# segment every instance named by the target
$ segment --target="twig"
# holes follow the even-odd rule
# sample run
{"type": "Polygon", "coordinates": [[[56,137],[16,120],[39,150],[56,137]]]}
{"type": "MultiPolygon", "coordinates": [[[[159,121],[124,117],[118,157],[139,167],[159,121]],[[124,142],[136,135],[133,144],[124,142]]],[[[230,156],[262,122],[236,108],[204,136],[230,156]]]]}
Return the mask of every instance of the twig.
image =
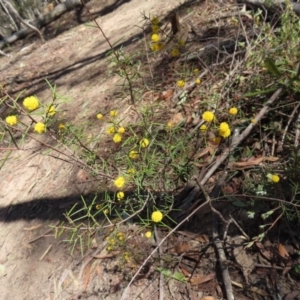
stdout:
{"type": "MultiPolygon", "coordinates": [[[[79,164],[89,169],[93,169],[80,159],[75,156],[71,151],[70,149],[66,147],[62,144],[65,148],[71,152],[71,155],[69,155],[50,145],[38,139],[24,131],[20,129],[7,124],[4,121],[0,120],[0,122],[4,125],[9,127],[24,134],[37,142],[42,145],[68,158],[72,161],[74,161],[79,164]]],[[[98,175],[111,179],[115,178],[114,177],[110,175],[106,174],[102,172],[97,171],[97,175],[98,175]]],[[[53,137],[51,134],[49,135],[53,137]]]]}
{"type": "Polygon", "coordinates": [[[227,261],[224,249],[222,243],[219,238],[218,229],[218,218],[217,216],[214,212],[212,216],[213,232],[213,241],[217,250],[219,256],[219,260],[222,274],[223,281],[226,293],[226,299],[229,300],[234,300],[233,292],[229,273],[228,268],[228,266],[223,263],[227,261]]]}
{"type": "MultiPolygon", "coordinates": [[[[260,200],[269,201],[273,201],[282,203],[286,205],[291,205],[295,207],[300,207],[300,205],[299,204],[295,204],[291,202],[284,200],[281,199],[268,197],[258,196],[243,194],[234,194],[236,198],[237,197],[244,197],[256,199],[260,200]]],[[[227,196],[222,196],[215,199],[216,200],[220,201],[222,199],[227,199],[227,196]]]]}
{"type": "MultiPolygon", "coordinates": [[[[50,228],[41,235],[40,235],[37,237],[33,239],[28,242],[29,244],[34,242],[42,238],[46,235],[50,233],[53,229],[54,228],[50,228]]],[[[61,221],[57,221],[54,225],[48,225],[54,227],[58,225],[60,222],[61,221]]]]}
{"type": "MultiPolygon", "coordinates": [[[[159,289],[159,300],[163,300],[164,298],[164,277],[163,272],[160,272],[159,289]]],[[[154,228],[154,232],[157,245],[158,244],[160,243],[160,238],[157,230],[157,226],[155,224],[154,228]]],[[[161,257],[162,253],[161,245],[159,245],[158,250],[160,261],[160,265],[162,268],[162,262],[163,262],[161,257]]]]}
{"type": "Polygon", "coordinates": [[[129,74],[126,69],[126,64],[125,64],[121,61],[119,56],[115,49],[106,35],[97,21],[95,16],[92,15],[92,14],[86,5],[84,0],[81,0],[82,5],[83,5],[87,12],[90,17],[91,17],[103,36],[106,41],[108,44],[118,63],[119,68],[123,70],[128,84],[130,95],[131,101],[134,106],[135,102],[133,91],[133,87],[132,84],[131,79],[129,76],[129,74]]]}
{"type": "Polygon", "coordinates": [[[40,258],[39,260],[42,261],[47,254],[51,249],[53,245],[51,243],[44,253],[40,258]]]}
{"type": "Polygon", "coordinates": [[[233,215],[229,214],[230,217],[232,222],[233,222],[243,235],[244,236],[248,239],[246,240],[250,240],[250,238],[240,226],[232,216],[233,215]]]}
{"type": "MultiPolygon", "coordinates": [[[[229,273],[227,265],[223,263],[227,261],[224,249],[222,243],[219,238],[218,227],[218,215],[222,220],[223,222],[228,223],[224,218],[220,212],[213,209],[212,216],[213,241],[217,250],[219,256],[219,260],[224,284],[227,297],[227,300],[234,300],[233,292],[229,273]]],[[[225,181],[227,174],[226,170],[223,175],[220,177],[211,193],[211,196],[208,195],[201,183],[198,183],[200,186],[207,203],[208,201],[211,205],[211,198],[217,198],[222,186],[225,181]]]]}

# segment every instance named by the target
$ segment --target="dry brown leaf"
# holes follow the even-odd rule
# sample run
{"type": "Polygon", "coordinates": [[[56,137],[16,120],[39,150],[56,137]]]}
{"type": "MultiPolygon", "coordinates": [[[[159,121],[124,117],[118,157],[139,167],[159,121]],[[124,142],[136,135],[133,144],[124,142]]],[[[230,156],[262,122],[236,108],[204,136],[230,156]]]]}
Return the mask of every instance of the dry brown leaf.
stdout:
{"type": "Polygon", "coordinates": [[[191,278],[191,273],[189,272],[187,272],[189,271],[185,269],[181,263],[180,262],[179,266],[181,270],[184,275],[185,276],[189,278],[190,276],[191,278]]]}
{"type": "Polygon", "coordinates": [[[22,229],[25,231],[31,231],[37,229],[43,225],[41,224],[37,225],[35,225],[30,227],[24,228],[22,229]]]}
{"type": "Polygon", "coordinates": [[[252,157],[247,160],[248,161],[242,162],[233,162],[233,166],[240,167],[249,167],[257,165],[259,165],[264,161],[269,161],[274,162],[278,160],[280,158],[275,157],[261,156],[257,157],[252,157]]]}
{"type": "Polygon", "coordinates": [[[202,298],[200,299],[202,300],[217,300],[212,296],[206,296],[202,298]]]}
{"type": "Polygon", "coordinates": [[[83,286],[83,291],[86,291],[90,278],[91,263],[89,263],[86,268],[85,271],[84,281],[83,286]]]}
{"type": "Polygon", "coordinates": [[[270,250],[266,249],[264,245],[262,243],[258,242],[255,243],[255,244],[260,251],[260,252],[264,257],[270,261],[271,261],[274,256],[272,252],[270,250]]]}
{"type": "Polygon", "coordinates": [[[215,135],[211,133],[210,132],[209,137],[207,142],[208,146],[209,146],[215,149],[218,148],[219,144],[220,146],[221,138],[213,136],[215,135]]]}
{"type": "Polygon", "coordinates": [[[213,272],[211,273],[206,275],[198,274],[194,274],[190,280],[190,284],[193,285],[197,285],[207,282],[211,280],[215,277],[216,274],[213,272]]]}
{"type": "Polygon", "coordinates": [[[195,154],[194,159],[197,159],[202,157],[207,154],[211,154],[215,152],[213,151],[215,151],[213,147],[209,147],[209,146],[207,147],[198,153],[195,154]]]}
{"type": "Polygon", "coordinates": [[[99,263],[96,267],[96,272],[99,277],[102,278],[103,274],[101,267],[100,268],[99,263]]]}
{"type": "Polygon", "coordinates": [[[199,234],[187,231],[176,231],[181,234],[197,241],[201,243],[208,243],[209,241],[209,237],[207,235],[203,234],[199,235],[199,234]]]}
{"type": "Polygon", "coordinates": [[[179,112],[180,113],[176,113],[169,121],[169,124],[170,122],[173,126],[177,126],[180,122],[182,122],[184,119],[183,115],[179,112]]]}
{"type": "Polygon", "coordinates": [[[183,243],[185,242],[181,243],[175,246],[174,249],[174,251],[178,254],[176,255],[181,255],[181,254],[192,250],[193,248],[192,246],[187,243],[183,243]]]}
{"type": "Polygon", "coordinates": [[[248,254],[246,250],[243,245],[244,244],[244,240],[242,237],[238,237],[234,239],[235,246],[233,250],[234,256],[236,261],[240,266],[242,269],[243,274],[247,284],[249,281],[249,276],[250,274],[253,270],[255,266],[254,267],[254,262],[252,256],[248,254]]]}
{"type": "Polygon", "coordinates": [[[89,178],[89,177],[88,173],[85,170],[81,169],[80,169],[77,174],[76,176],[78,181],[82,183],[82,182],[86,182],[89,178]]]}
{"type": "Polygon", "coordinates": [[[280,243],[278,245],[278,251],[280,256],[285,259],[289,259],[290,258],[289,254],[286,249],[285,246],[280,243]]]}
{"type": "Polygon", "coordinates": [[[209,239],[207,235],[203,234],[201,235],[197,235],[193,238],[196,240],[201,243],[209,243],[209,239]]]}
{"type": "Polygon", "coordinates": [[[105,254],[95,255],[92,257],[99,259],[111,258],[114,257],[120,253],[122,251],[115,251],[113,252],[108,253],[110,254],[105,254]]]}
{"type": "Polygon", "coordinates": [[[250,290],[252,292],[254,292],[262,296],[268,297],[270,295],[264,290],[260,289],[256,287],[250,287],[249,291],[250,290]]]}
{"type": "Polygon", "coordinates": [[[171,99],[174,93],[174,91],[172,90],[168,90],[163,92],[162,91],[161,97],[162,99],[167,101],[171,99]]]}

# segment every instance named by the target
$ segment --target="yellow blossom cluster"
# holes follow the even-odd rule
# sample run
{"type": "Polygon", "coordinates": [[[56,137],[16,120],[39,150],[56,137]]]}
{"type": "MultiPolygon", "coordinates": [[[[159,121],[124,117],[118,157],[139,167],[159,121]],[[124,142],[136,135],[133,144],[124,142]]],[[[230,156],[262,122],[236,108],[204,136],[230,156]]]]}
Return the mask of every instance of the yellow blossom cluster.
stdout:
{"type": "Polygon", "coordinates": [[[238,109],[235,107],[233,107],[229,109],[229,114],[233,116],[237,114],[238,113],[238,109]]]}
{"type": "Polygon", "coordinates": [[[231,132],[230,128],[228,124],[229,123],[223,122],[220,124],[219,131],[220,136],[224,137],[225,138],[229,136],[230,136],[231,132]]]}
{"type": "Polygon", "coordinates": [[[139,156],[139,152],[135,150],[131,150],[129,153],[129,157],[132,159],[137,159],[139,156]]]}
{"type": "Polygon", "coordinates": [[[34,131],[40,134],[44,133],[46,130],[46,125],[44,123],[40,122],[36,123],[34,127],[34,131]]]}
{"type": "Polygon", "coordinates": [[[280,181],[280,177],[276,174],[269,174],[271,173],[267,174],[267,176],[268,180],[274,183],[278,183],[280,181]]]}
{"type": "Polygon", "coordinates": [[[125,193],[123,191],[119,191],[117,194],[117,198],[119,201],[123,199],[125,197],[125,193]]]}
{"type": "Polygon", "coordinates": [[[150,142],[149,141],[147,138],[144,138],[140,140],[140,146],[143,148],[147,148],[148,147],[150,142]]]}
{"type": "Polygon", "coordinates": [[[18,121],[17,116],[13,115],[9,116],[7,116],[5,120],[6,123],[12,126],[16,125],[18,121]]]}
{"type": "Polygon", "coordinates": [[[183,88],[185,85],[185,81],[184,80],[180,80],[177,82],[177,86],[180,88],[183,88]]]}
{"type": "Polygon", "coordinates": [[[212,122],[215,118],[214,113],[210,111],[205,111],[202,115],[203,120],[207,122],[212,122]]]}
{"type": "Polygon", "coordinates": [[[125,185],[125,181],[126,182],[124,177],[122,176],[117,177],[114,181],[114,185],[119,189],[120,189],[125,185]]]}
{"type": "Polygon", "coordinates": [[[161,211],[154,211],[151,216],[151,220],[156,223],[162,222],[160,221],[163,219],[163,215],[161,211]]]}
{"type": "Polygon", "coordinates": [[[56,113],[56,109],[54,105],[50,105],[47,110],[47,116],[53,117],[56,113]]]}
{"type": "Polygon", "coordinates": [[[151,238],[152,234],[152,232],[151,231],[147,231],[145,234],[146,239],[147,238],[151,238]]]}
{"type": "Polygon", "coordinates": [[[110,112],[110,116],[113,118],[117,116],[118,114],[117,110],[111,110],[110,112]]]}
{"type": "Polygon", "coordinates": [[[178,57],[180,53],[178,48],[176,47],[172,49],[171,54],[172,57],[178,57]]]}
{"type": "MultiPolygon", "coordinates": [[[[225,122],[222,122],[219,126],[219,135],[224,138],[230,137],[231,131],[229,124],[225,122]]],[[[207,122],[209,123],[215,120],[215,116],[213,112],[209,111],[205,111],[202,115],[202,119],[207,122]]],[[[207,130],[207,126],[204,124],[198,128],[202,131],[207,130]]],[[[237,110],[235,107],[236,111],[234,110],[231,112],[236,112],[237,114],[237,110]]]]}
{"type": "MultiPolygon", "coordinates": [[[[106,133],[110,135],[114,134],[113,139],[114,142],[116,143],[120,143],[122,140],[122,134],[126,131],[124,127],[116,125],[112,125],[114,126],[110,126],[107,130],[106,133]]],[[[111,110],[110,113],[110,117],[114,118],[118,115],[118,111],[116,110],[111,110]]],[[[97,116],[98,119],[102,119],[103,117],[103,115],[99,113],[97,116]]]]}
{"type": "Polygon", "coordinates": [[[127,174],[131,175],[132,176],[136,174],[136,172],[135,168],[130,168],[127,170],[127,174]]]}
{"type": "Polygon", "coordinates": [[[161,38],[159,32],[160,31],[159,20],[157,17],[154,17],[151,21],[151,26],[152,30],[151,41],[152,41],[150,46],[151,50],[155,52],[155,51],[159,51],[163,49],[164,48],[164,44],[161,42],[161,38]]]}
{"type": "Polygon", "coordinates": [[[40,104],[38,98],[35,96],[28,96],[30,97],[26,97],[23,101],[23,103],[24,107],[30,111],[32,111],[36,110],[39,106],[40,104]]]}
{"type": "Polygon", "coordinates": [[[115,133],[113,137],[113,141],[116,143],[120,143],[122,140],[122,135],[119,133],[115,133]]]}

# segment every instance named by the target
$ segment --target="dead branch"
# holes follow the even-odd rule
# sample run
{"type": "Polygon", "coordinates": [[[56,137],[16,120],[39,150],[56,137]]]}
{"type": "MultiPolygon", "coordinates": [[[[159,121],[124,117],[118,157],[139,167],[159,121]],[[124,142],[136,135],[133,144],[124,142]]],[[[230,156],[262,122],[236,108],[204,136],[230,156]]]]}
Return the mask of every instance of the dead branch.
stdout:
{"type": "Polygon", "coordinates": [[[20,15],[18,12],[10,2],[6,0],[3,0],[3,5],[6,6],[7,10],[12,14],[13,14],[18,21],[27,27],[27,29],[35,31],[42,41],[44,42],[44,39],[41,33],[38,29],[38,28],[33,25],[30,24],[29,21],[24,20],[20,15]]]}
{"type": "MultiPolygon", "coordinates": [[[[58,5],[50,12],[42,17],[31,22],[30,25],[39,29],[49,24],[60,17],[62,15],[69,11],[73,10],[74,8],[79,7],[82,5],[80,0],[65,0],[67,1],[58,5]]],[[[11,44],[16,41],[20,39],[25,37],[32,32],[32,28],[26,28],[22,29],[15,33],[7,37],[3,38],[0,42],[0,49],[4,48],[6,45],[11,44]]],[[[91,0],[87,0],[84,2],[88,2],[91,0]]]]}

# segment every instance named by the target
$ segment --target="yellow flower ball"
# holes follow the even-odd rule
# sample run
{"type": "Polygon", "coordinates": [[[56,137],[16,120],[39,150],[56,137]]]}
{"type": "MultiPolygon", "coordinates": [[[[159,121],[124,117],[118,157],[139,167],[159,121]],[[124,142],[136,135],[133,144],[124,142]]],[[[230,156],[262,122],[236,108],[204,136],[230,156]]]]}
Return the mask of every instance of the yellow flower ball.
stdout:
{"type": "Polygon", "coordinates": [[[158,33],[160,28],[158,25],[154,24],[150,27],[152,28],[152,32],[154,33],[158,33]]]}
{"type": "Polygon", "coordinates": [[[171,52],[171,56],[174,57],[178,57],[180,53],[179,52],[178,48],[174,48],[171,52]]]}
{"type": "Polygon", "coordinates": [[[154,211],[151,216],[152,221],[156,223],[160,222],[162,220],[163,216],[163,214],[159,211],[154,211]]]}
{"type": "Polygon", "coordinates": [[[274,183],[278,183],[280,181],[280,177],[276,174],[267,174],[267,176],[268,180],[274,183]]]}
{"type": "Polygon", "coordinates": [[[204,124],[202,125],[201,125],[199,129],[201,130],[199,131],[206,131],[207,130],[207,126],[204,124]]]}
{"type": "Polygon", "coordinates": [[[163,50],[164,44],[160,42],[158,43],[152,43],[151,46],[150,45],[152,51],[160,51],[162,48],[163,50]]]}
{"type": "Polygon", "coordinates": [[[151,24],[158,25],[159,23],[159,18],[157,17],[153,17],[151,21],[153,23],[151,24]]]}
{"type": "Polygon", "coordinates": [[[125,197],[125,196],[124,192],[120,191],[117,193],[117,198],[119,201],[125,197]]]}
{"type": "Polygon", "coordinates": [[[109,212],[108,208],[107,210],[106,208],[103,212],[104,214],[108,214],[109,212]]]}
{"type": "Polygon", "coordinates": [[[180,79],[177,83],[177,85],[179,88],[183,88],[185,85],[185,81],[181,80],[180,79]]]}
{"type": "Polygon", "coordinates": [[[256,120],[254,119],[252,119],[251,122],[252,124],[256,124],[256,120]]]}
{"type": "Polygon", "coordinates": [[[98,204],[95,206],[96,210],[100,210],[101,208],[101,204],[98,204]]]}
{"type": "Polygon", "coordinates": [[[58,127],[60,131],[61,130],[64,130],[66,128],[65,124],[61,123],[60,123],[58,127]]]}
{"type": "Polygon", "coordinates": [[[108,133],[106,134],[114,134],[115,133],[115,129],[114,126],[112,126],[108,128],[106,132],[108,133]]]}
{"type": "Polygon", "coordinates": [[[152,234],[151,231],[147,231],[145,234],[146,239],[147,238],[151,238],[152,234]]]}
{"type": "Polygon", "coordinates": [[[98,114],[97,114],[96,118],[97,116],[97,119],[101,120],[103,117],[104,116],[100,113],[98,114]]]}
{"type": "Polygon", "coordinates": [[[234,116],[235,115],[238,113],[238,109],[235,107],[233,107],[229,109],[229,114],[234,116]]]}
{"type": "Polygon", "coordinates": [[[178,44],[179,46],[184,47],[185,45],[185,41],[180,39],[179,41],[178,39],[178,44]]]}
{"type": "Polygon", "coordinates": [[[154,33],[153,35],[152,33],[151,40],[156,43],[160,41],[160,38],[158,34],[154,33]]]}
{"type": "Polygon", "coordinates": [[[221,138],[219,137],[215,137],[210,140],[216,145],[219,145],[221,141],[221,138]]]}
{"type": "Polygon", "coordinates": [[[131,175],[131,176],[136,174],[136,170],[134,168],[130,168],[127,170],[127,174],[131,175]]]}
{"type": "Polygon", "coordinates": [[[167,128],[170,129],[174,126],[173,125],[172,122],[168,122],[167,124],[167,128]]]}
{"type": "Polygon", "coordinates": [[[118,114],[117,110],[113,110],[111,111],[110,112],[110,116],[112,117],[116,117],[118,114]]]}
{"type": "Polygon", "coordinates": [[[125,132],[125,128],[123,127],[119,127],[118,132],[119,133],[124,133],[125,132]]]}
{"type": "Polygon", "coordinates": [[[199,72],[199,69],[197,68],[196,67],[193,71],[196,76],[199,72]]]}
{"type": "Polygon", "coordinates": [[[125,178],[123,176],[119,176],[114,182],[114,185],[118,188],[120,189],[121,188],[125,185],[125,178]]]}
{"type": "Polygon", "coordinates": [[[16,125],[18,121],[17,118],[17,116],[13,115],[11,116],[7,116],[5,120],[6,123],[12,126],[16,125]]]}
{"type": "Polygon", "coordinates": [[[51,105],[48,107],[47,114],[48,116],[53,117],[56,113],[56,111],[55,106],[51,105]]]}
{"type": "Polygon", "coordinates": [[[46,131],[46,127],[44,123],[40,122],[36,123],[34,127],[34,131],[40,134],[45,132],[46,131]]]}
{"type": "Polygon", "coordinates": [[[212,122],[214,119],[214,113],[210,111],[205,111],[202,115],[203,120],[207,122],[212,122]]]}
{"type": "Polygon", "coordinates": [[[149,145],[149,140],[145,138],[144,137],[141,141],[140,139],[140,146],[143,148],[147,148],[149,145]]]}
{"type": "Polygon", "coordinates": [[[37,97],[33,96],[28,96],[30,97],[26,97],[23,102],[24,107],[30,111],[34,111],[35,110],[39,107],[39,101],[37,97]]]}
{"type": "Polygon", "coordinates": [[[130,150],[129,157],[132,159],[136,159],[140,156],[139,155],[138,151],[132,150],[131,152],[130,150]]]}
{"type": "Polygon", "coordinates": [[[220,136],[224,137],[225,138],[229,136],[230,136],[231,132],[230,128],[228,124],[229,123],[223,122],[220,124],[219,131],[220,136]]]}
{"type": "Polygon", "coordinates": [[[198,86],[201,82],[201,81],[198,77],[195,81],[195,82],[198,86]]]}
{"type": "Polygon", "coordinates": [[[113,140],[115,143],[120,143],[122,141],[122,137],[121,134],[117,133],[115,135],[114,133],[113,140]]]}

